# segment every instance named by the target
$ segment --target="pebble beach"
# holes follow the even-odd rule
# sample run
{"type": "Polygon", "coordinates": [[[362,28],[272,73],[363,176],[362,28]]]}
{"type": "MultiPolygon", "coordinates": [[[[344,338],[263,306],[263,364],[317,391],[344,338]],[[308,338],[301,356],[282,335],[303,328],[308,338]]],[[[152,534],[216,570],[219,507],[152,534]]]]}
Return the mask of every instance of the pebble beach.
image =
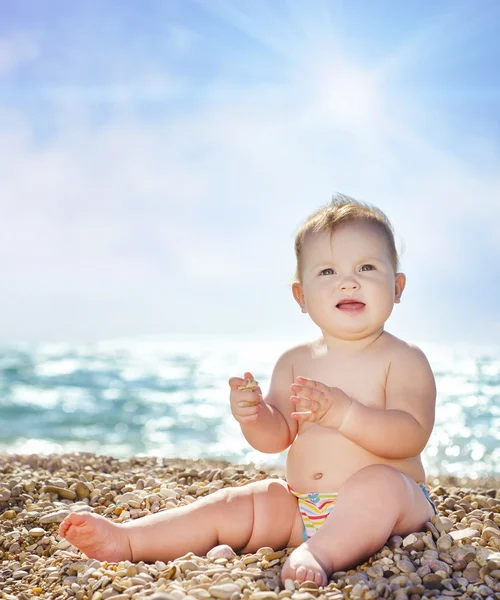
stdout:
{"type": "Polygon", "coordinates": [[[190,553],[170,563],[107,563],[88,558],[58,535],[59,524],[70,511],[92,511],[119,522],[188,504],[225,486],[237,486],[261,479],[285,476],[281,470],[266,471],[251,465],[239,465],[217,460],[187,460],[148,457],[121,459],[85,453],[42,455],[0,454],[0,597],[9,600],[47,599],[106,600],[152,599],[157,600],[277,600],[282,597],[297,600],[340,600],[344,598],[393,598],[400,600],[467,598],[500,600],[500,498],[498,478],[460,479],[449,477],[428,477],[432,499],[440,511],[422,532],[390,538],[383,548],[354,570],[334,572],[327,586],[319,588],[312,582],[281,585],[280,570],[292,550],[259,549],[255,554],[236,555],[228,546],[218,546],[201,558],[190,553]]]}

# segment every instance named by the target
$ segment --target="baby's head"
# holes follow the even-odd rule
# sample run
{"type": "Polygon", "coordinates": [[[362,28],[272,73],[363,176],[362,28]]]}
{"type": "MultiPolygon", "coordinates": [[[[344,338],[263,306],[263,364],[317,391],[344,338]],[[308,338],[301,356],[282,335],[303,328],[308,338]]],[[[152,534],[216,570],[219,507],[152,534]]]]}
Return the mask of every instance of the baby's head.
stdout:
{"type": "Polygon", "coordinates": [[[295,238],[296,270],[294,278],[295,283],[301,283],[301,260],[303,252],[304,241],[307,236],[314,233],[327,233],[333,236],[335,231],[344,225],[355,223],[366,223],[373,224],[385,237],[390,258],[395,274],[399,269],[399,258],[395,243],[393,227],[384,212],[376,207],[356,200],[343,194],[337,194],[332,199],[330,203],[324,206],[309,216],[299,229],[295,238]]]}
{"type": "Polygon", "coordinates": [[[383,212],[375,207],[361,203],[349,197],[338,195],[328,204],[310,216],[298,231],[295,242],[297,265],[292,291],[303,312],[308,314],[324,333],[345,340],[364,339],[382,330],[394,307],[400,300],[406,281],[405,275],[398,272],[399,264],[392,226],[383,212]]]}

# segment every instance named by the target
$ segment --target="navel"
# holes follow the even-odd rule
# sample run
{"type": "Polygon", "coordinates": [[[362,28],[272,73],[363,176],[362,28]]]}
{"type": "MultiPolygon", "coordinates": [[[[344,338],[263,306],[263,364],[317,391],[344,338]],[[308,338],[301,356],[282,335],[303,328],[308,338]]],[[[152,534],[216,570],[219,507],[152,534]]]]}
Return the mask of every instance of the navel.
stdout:
{"type": "Polygon", "coordinates": [[[323,473],[319,472],[317,473],[315,473],[313,477],[316,480],[318,480],[322,478],[323,477],[323,473]]]}

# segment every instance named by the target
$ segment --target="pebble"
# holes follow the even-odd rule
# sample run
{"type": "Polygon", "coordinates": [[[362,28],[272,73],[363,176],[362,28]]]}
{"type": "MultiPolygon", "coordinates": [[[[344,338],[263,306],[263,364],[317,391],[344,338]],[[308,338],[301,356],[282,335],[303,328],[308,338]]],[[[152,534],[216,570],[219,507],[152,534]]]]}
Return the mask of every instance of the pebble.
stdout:
{"type": "Polygon", "coordinates": [[[51,493],[57,494],[60,497],[69,500],[74,500],[76,497],[76,493],[69,489],[56,486],[52,485],[48,485],[43,488],[42,492],[51,493]]]}
{"type": "Polygon", "coordinates": [[[207,554],[207,558],[212,559],[217,559],[221,558],[230,559],[236,557],[236,553],[234,551],[230,546],[226,545],[219,545],[210,550],[207,554]]]}
{"type": "Polygon", "coordinates": [[[214,585],[208,588],[209,593],[213,596],[222,600],[226,600],[232,598],[234,593],[240,593],[240,588],[237,584],[227,583],[226,584],[214,585]]]}
{"type": "Polygon", "coordinates": [[[251,594],[250,593],[249,600],[277,600],[279,595],[275,592],[269,591],[258,591],[260,592],[255,592],[251,594]]]}
{"type": "Polygon", "coordinates": [[[70,510],[62,510],[49,513],[40,517],[39,521],[41,524],[60,523],[70,514],[70,510]]]}
{"type": "Polygon", "coordinates": [[[340,600],[344,598],[418,600],[422,597],[444,600],[455,597],[469,597],[475,600],[500,598],[500,502],[497,491],[498,482],[492,480],[477,489],[478,482],[471,482],[468,489],[443,481],[430,492],[441,512],[419,532],[393,537],[365,563],[349,571],[336,571],[324,589],[309,581],[299,584],[289,581],[281,583],[280,572],[291,551],[263,547],[253,553],[237,554],[229,546],[219,545],[202,557],[189,553],[171,562],[106,563],[87,558],[58,535],[58,524],[71,512],[89,511],[119,522],[190,503],[221,488],[264,479],[270,476],[250,465],[240,468],[223,461],[191,461],[144,457],[124,460],[79,453],[43,456],[0,455],[0,598],[20,600],[130,600],[134,599],[179,600],[340,600]]]}
{"type": "Polygon", "coordinates": [[[38,538],[44,536],[46,532],[44,532],[46,531],[42,528],[35,527],[28,532],[28,534],[32,537],[38,538]]]}

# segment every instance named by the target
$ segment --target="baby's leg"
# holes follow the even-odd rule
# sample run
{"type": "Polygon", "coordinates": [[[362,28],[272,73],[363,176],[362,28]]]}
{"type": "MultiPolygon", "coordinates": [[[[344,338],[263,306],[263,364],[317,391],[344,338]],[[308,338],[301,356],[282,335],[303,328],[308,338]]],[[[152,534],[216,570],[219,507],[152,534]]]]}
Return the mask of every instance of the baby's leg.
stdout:
{"type": "Polygon", "coordinates": [[[359,471],[349,478],[340,489],[336,503],[321,529],[293,552],[285,564],[282,573],[282,580],[290,579],[301,581],[311,579],[324,586],[332,572],[351,568],[361,563],[381,548],[391,535],[403,535],[415,531],[420,531],[434,514],[432,507],[417,484],[401,472],[387,465],[372,465],[359,471]]]}
{"type": "Polygon", "coordinates": [[[219,544],[227,544],[237,551],[252,552],[263,546],[269,546],[275,549],[286,547],[290,540],[294,524],[300,526],[296,499],[288,490],[285,482],[277,479],[269,479],[238,487],[224,488],[188,505],[164,511],[121,524],[115,523],[98,515],[73,513],[61,523],[60,534],[90,557],[111,561],[127,560],[153,562],[157,560],[168,561],[192,551],[196,555],[203,556],[213,547],[219,544]]]}

